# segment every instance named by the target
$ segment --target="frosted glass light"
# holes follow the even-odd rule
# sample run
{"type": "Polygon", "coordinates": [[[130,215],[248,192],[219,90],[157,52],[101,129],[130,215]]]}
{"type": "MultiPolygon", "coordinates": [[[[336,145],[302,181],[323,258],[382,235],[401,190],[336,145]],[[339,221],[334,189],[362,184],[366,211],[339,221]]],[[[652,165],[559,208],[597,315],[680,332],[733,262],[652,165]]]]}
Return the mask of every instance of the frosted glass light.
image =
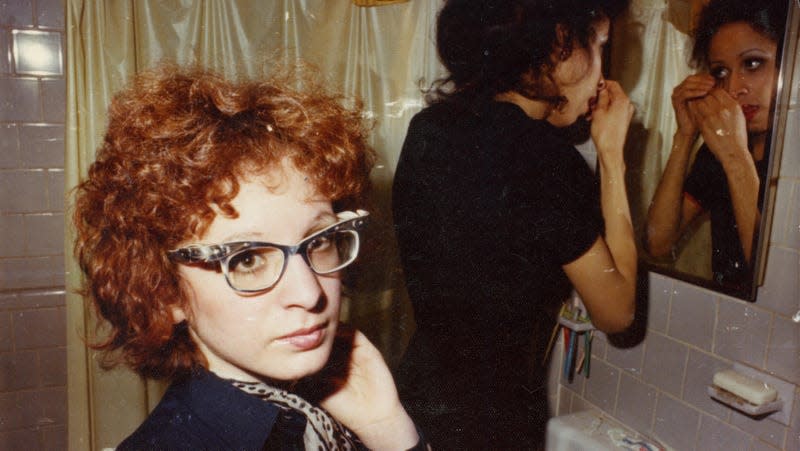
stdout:
{"type": "Polygon", "coordinates": [[[13,59],[15,63],[16,73],[20,74],[43,75],[63,75],[61,36],[59,32],[51,32],[31,30],[13,30],[13,59]]]}

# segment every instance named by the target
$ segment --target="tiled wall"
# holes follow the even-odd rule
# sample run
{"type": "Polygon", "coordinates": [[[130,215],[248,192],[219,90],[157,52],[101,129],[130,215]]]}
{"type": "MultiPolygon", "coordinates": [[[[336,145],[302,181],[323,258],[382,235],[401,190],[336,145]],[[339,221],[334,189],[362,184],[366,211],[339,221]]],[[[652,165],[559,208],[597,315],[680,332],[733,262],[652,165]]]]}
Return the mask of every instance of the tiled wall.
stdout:
{"type": "Polygon", "coordinates": [[[64,152],[65,83],[63,74],[64,54],[64,7],[61,0],[0,0],[0,450],[49,450],[66,449],[66,316],[64,304],[64,179],[63,174],[64,152]]]}
{"type": "Polygon", "coordinates": [[[731,367],[735,361],[776,376],[797,386],[800,382],[800,325],[791,319],[800,308],[800,57],[794,69],[794,78],[786,86],[792,89],[776,202],[765,283],[759,290],[757,302],[753,304],[730,298],[655,274],[650,274],[649,297],[644,338],[632,340],[633,346],[614,346],[602,334],[595,341],[590,378],[577,376],[570,382],[561,377],[558,398],[558,414],[565,414],[590,407],[598,408],[633,429],[654,438],[675,450],[800,450],[800,392],[795,387],[794,406],[789,426],[767,419],[755,420],[713,401],[705,392],[716,371],[731,367]]]}

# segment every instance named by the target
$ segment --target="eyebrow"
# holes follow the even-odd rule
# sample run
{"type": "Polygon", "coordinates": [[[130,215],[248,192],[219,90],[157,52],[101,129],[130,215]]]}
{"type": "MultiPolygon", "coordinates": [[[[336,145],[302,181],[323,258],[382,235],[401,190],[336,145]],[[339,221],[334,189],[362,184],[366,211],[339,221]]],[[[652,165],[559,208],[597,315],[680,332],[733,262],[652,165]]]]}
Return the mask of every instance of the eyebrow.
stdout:
{"type": "MultiPolygon", "coordinates": [[[[288,244],[286,243],[277,243],[268,239],[268,236],[261,230],[245,230],[225,237],[220,243],[228,243],[242,241],[259,241],[272,242],[275,244],[288,244]]],[[[335,223],[337,220],[336,214],[329,212],[321,212],[311,220],[310,225],[303,234],[303,238],[324,228],[335,223]]],[[[297,244],[295,243],[287,243],[290,244],[297,244]]]]}

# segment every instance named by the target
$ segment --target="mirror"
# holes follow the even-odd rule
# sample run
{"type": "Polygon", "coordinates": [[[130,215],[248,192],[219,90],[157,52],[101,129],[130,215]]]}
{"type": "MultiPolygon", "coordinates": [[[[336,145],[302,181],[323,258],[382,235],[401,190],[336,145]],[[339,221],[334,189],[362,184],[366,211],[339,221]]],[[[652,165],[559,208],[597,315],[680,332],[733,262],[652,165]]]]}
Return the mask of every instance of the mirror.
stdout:
{"type": "Polygon", "coordinates": [[[620,81],[637,108],[625,148],[631,209],[639,245],[639,254],[646,269],[753,302],[762,278],[770,229],[773,203],[790,90],[782,86],[793,63],[796,42],[788,38],[797,27],[798,8],[795,0],[741,0],[740,4],[776,4],[782,15],[775,21],[774,40],[765,39],[765,32],[753,33],[753,26],[737,22],[711,27],[705,59],[699,61],[707,64],[696,69],[690,64],[694,42],[692,33],[708,0],[658,1],[634,0],[627,11],[615,24],[609,64],[609,76],[620,81]],[[713,117],[703,127],[694,122],[694,128],[704,129],[708,139],[696,132],[697,139],[676,137],[678,126],[672,100],[673,89],[690,76],[699,73],[710,74],[708,94],[697,95],[681,104],[696,117],[712,117],[710,103],[703,103],[714,87],[730,94],[728,100],[744,104],[738,142],[747,143],[738,156],[750,156],[746,175],[734,177],[736,184],[728,185],[723,167],[716,156],[721,146],[717,141],[731,144],[731,128],[718,121],[716,130],[711,125],[713,117]],[[747,80],[757,67],[774,69],[765,84],[775,98],[759,103],[753,95],[760,89],[747,80]],[[739,41],[747,43],[760,37],[764,48],[773,43],[773,54],[752,55],[751,44],[745,49],[733,47],[739,41]],[[748,256],[741,243],[749,237],[753,242],[748,256]],[[739,224],[751,224],[749,235],[739,224]],[[771,57],[775,68],[764,64],[771,57]],[[760,186],[748,191],[744,186],[760,186]]]}

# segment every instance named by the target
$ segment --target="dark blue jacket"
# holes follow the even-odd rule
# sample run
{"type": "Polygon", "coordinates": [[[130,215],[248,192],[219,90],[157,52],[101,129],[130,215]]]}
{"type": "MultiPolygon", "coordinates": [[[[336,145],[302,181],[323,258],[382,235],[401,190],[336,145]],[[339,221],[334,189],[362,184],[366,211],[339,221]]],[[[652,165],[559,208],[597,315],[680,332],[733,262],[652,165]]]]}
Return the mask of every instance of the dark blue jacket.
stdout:
{"type": "Polygon", "coordinates": [[[118,450],[252,450],[275,449],[303,449],[303,437],[306,421],[302,415],[284,411],[275,405],[248,394],[210,372],[201,369],[194,372],[189,378],[173,383],[154,410],[137,430],[119,445],[118,450]]]}

